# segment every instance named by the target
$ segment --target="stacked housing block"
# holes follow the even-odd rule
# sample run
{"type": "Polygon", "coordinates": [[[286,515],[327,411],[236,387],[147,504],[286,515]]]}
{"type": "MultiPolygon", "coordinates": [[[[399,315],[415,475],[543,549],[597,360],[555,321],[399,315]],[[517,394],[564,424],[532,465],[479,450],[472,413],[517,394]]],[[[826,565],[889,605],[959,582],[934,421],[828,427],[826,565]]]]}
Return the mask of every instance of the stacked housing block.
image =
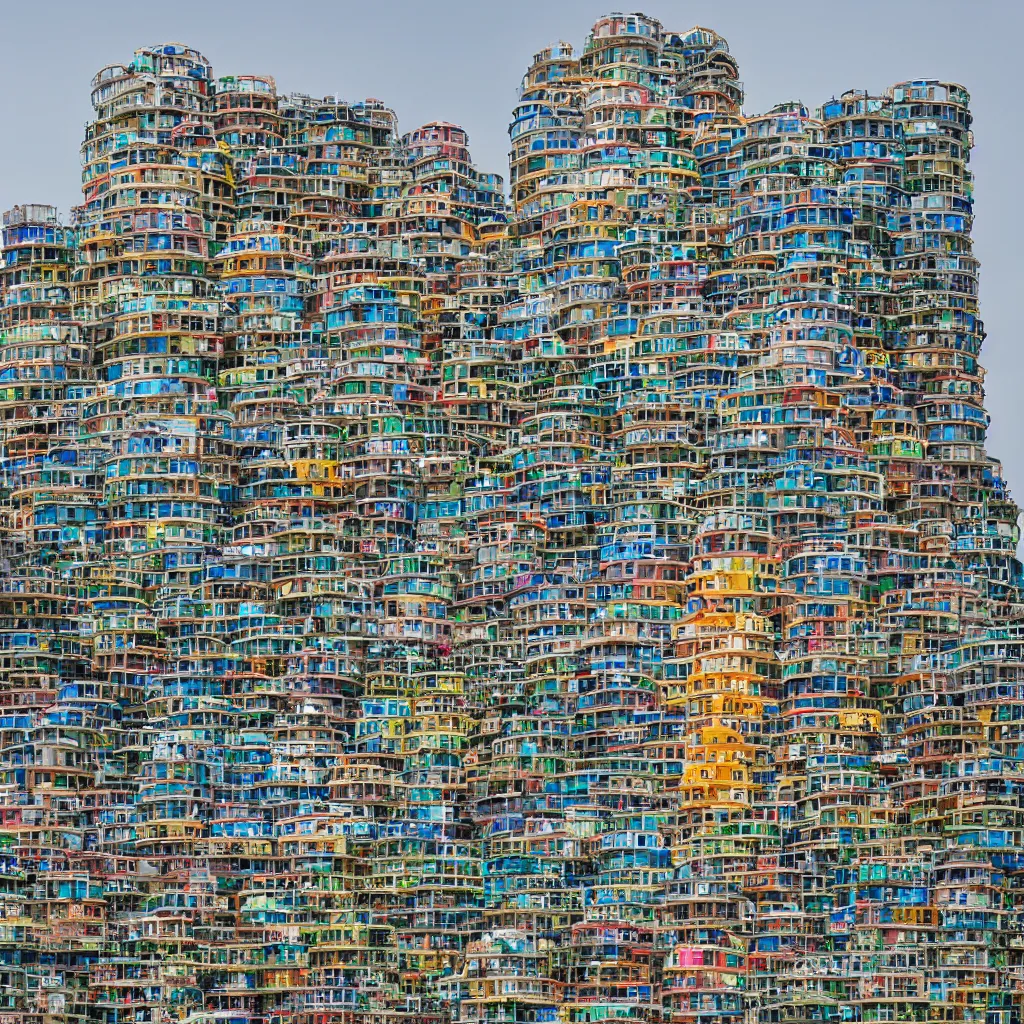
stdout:
{"type": "Polygon", "coordinates": [[[404,133],[384,102],[281,94],[268,75],[216,76],[204,56],[181,43],[148,47],[96,74],[82,154],[83,197],[66,226],[52,206],[16,205],[3,216],[0,292],[0,1024],[591,1024],[611,1020],[655,1024],[1020,1024],[1024,974],[1024,608],[1016,507],[987,448],[976,258],[972,254],[971,114],[963,86],[923,80],[745,115],[737,60],[713,30],[678,33],[641,14],[613,14],[596,22],[580,54],[563,42],[535,54],[511,115],[509,181],[475,168],[464,129],[440,120],[404,133]]]}

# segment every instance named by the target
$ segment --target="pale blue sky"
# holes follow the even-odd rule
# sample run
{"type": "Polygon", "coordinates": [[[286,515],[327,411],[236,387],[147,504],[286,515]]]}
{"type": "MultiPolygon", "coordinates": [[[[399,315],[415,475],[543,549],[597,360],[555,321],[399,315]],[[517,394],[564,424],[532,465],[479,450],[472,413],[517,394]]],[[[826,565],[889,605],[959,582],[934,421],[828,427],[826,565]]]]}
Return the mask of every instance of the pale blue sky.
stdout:
{"type": "Polygon", "coordinates": [[[642,9],[675,30],[703,24],[724,34],[739,62],[750,112],[792,98],[813,106],[852,87],[878,91],[897,80],[927,77],[958,81],[970,89],[975,120],[976,247],[983,264],[982,311],[989,333],[983,360],[989,370],[990,452],[1003,459],[1016,496],[1024,502],[1024,362],[1015,309],[1024,289],[1024,94],[1015,72],[1023,66],[1024,4],[1019,0],[817,0],[689,0],[632,0],[622,8],[586,0],[517,0],[513,3],[391,0],[271,0],[143,2],[139,0],[16,2],[1,0],[7,86],[0,101],[0,118],[6,142],[0,173],[0,207],[22,202],[52,202],[66,211],[78,197],[78,144],[89,113],[89,79],[104,64],[128,61],[137,45],[182,41],[205,52],[218,74],[251,72],[275,75],[280,90],[350,98],[378,97],[396,109],[405,130],[432,118],[460,122],[470,133],[474,157],[481,168],[507,173],[507,125],[519,80],[534,51],[562,38],[579,47],[595,18],[613,9],[642,9]]]}

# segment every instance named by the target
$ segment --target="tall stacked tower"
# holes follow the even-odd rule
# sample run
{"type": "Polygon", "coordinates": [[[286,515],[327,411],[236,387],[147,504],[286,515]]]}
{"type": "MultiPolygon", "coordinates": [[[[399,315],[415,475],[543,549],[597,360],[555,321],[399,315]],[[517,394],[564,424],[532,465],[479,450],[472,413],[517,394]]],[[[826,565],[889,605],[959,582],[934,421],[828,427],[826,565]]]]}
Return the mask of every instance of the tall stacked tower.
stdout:
{"type": "Polygon", "coordinates": [[[282,95],[266,73],[216,77],[202,54],[178,43],[149,47],[97,74],[82,153],[84,199],[66,228],[52,206],[15,206],[3,216],[0,322],[0,1024],[430,1024],[922,1022],[1021,1024],[1024,906],[1024,646],[1017,513],[998,464],[987,452],[976,259],[973,255],[970,98],[960,85],[922,80],[744,115],[738,61],[713,29],[671,30],[643,13],[599,18],[578,54],[567,42],[538,51],[524,75],[510,126],[510,183],[473,165],[466,131],[440,119],[406,132],[382,100],[282,95]]]}

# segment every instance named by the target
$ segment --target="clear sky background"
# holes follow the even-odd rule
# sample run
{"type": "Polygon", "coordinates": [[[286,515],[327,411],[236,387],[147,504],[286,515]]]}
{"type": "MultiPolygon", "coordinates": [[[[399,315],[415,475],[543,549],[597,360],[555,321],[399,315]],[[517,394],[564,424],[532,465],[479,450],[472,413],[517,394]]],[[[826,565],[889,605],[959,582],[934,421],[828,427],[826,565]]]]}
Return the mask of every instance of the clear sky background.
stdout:
{"type": "Polygon", "coordinates": [[[78,144],[90,113],[89,82],[96,70],[109,63],[128,63],[136,46],[182,41],[200,50],[213,62],[215,74],[254,73],[274,75],[280,90],[355,99],[378,97],[397,111],[403,131],[435,118],[460,123],[469,131],[474,158],[479,167],[507,175],[507,126],[520,78],[535,51],[562,38],[580,47],[594,19],[612,10],[643,10],[676,31],[703,24],[725,36],[739,62],[748,112],[760,112],[778,101],[798,99],[811,107],[852,87],[877,92],[897,81],[925,77],[960,82],[971,92],[976,146],[971,163],[976,175],[976,251],[982,262],[982,312],[989,334],[982,360],[988,369],[989,452],[1003,459],[1014,494],[1024,505],[1024,354],[1017,312],[1024,295],[1024,0],[631,0],[621,8],[598,0],[361,0],[74,0],[0,0],[7,83],[0,98],[3,147],[0,165],[0,207],[22,202],[53,203],[66,212],[79,196],[78,144]]]}

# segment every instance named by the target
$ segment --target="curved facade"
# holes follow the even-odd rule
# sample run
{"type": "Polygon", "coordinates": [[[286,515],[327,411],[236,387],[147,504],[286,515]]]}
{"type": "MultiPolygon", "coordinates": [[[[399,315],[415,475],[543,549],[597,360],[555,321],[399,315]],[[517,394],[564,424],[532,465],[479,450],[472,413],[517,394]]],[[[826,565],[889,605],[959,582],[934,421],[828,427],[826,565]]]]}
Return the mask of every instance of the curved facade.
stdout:
{"type": "Polygon", "coordinates": [[[803,1024],[807,1022],[1021,1024],[1024,906],[1024,617],[1016,506],[986,443],[977,261],[972,254],[971,112],[963,86],[928,80],[744,114],[739,64],[713,29],[670,30],[643,14],[612,14],[596,22],[579,53],[563,41],[533,56],[511,115],[509,182],[475,167],[463,128],[438,120],[405,132],[384,102],[281,94],[269,75],[216,76],[203,54],[177,42],[145,48],[96,74],[82,154],[83,199],[66,226],[51,206],[17,205],[4,214],[0,294],[0,1024],[598,1024],[803,1024]]]}

